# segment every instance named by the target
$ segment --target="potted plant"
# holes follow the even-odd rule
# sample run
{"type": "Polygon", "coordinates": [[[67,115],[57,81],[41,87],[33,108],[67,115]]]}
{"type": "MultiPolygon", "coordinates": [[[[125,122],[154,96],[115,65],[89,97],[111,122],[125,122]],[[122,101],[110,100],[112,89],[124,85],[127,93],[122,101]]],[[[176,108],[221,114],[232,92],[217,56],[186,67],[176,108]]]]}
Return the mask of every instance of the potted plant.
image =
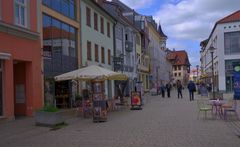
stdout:
{"type": "Polygon", "coordinates": [[[59,109],[52,105],[47,103],[43,108],[37,111],[36,110],[35,117],[36,125],[49,126],[55,126],[55,125],[64,123],[64,120],[59,109]]]}

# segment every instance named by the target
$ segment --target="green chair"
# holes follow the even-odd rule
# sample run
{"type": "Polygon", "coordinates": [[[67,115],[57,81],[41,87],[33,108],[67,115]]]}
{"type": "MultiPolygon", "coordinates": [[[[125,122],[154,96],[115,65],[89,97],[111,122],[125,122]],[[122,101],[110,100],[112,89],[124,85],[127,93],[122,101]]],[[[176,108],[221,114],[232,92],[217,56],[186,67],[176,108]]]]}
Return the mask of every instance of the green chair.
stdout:
{"type": "Polygon", "coordinates": [[[211,106],[211,105],[208,104],[208,100],[204,99],[199,99],[197,100],[198,112],[198,118],[199,120],[199,116],[200,112],[203,112],[205,117],[204,117],[206,120],[207,116],[207,112],[211,112],[211,116],[212,115],[213,109],[211,106]]]}

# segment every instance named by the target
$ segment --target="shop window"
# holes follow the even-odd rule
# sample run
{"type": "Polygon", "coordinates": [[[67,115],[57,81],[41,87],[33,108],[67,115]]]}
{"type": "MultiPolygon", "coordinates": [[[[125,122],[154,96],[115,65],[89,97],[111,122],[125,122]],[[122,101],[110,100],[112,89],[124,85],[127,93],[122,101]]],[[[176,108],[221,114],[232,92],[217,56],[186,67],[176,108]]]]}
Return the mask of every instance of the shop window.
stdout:
{"type": "Polygon", "coordinates": [[[15,24],[23,27],[27,27],[27,1],[25,0],[15,0],[14,8],[15,16],[14,15],[15,19],[15,24]]]}
{"type": "Polygon", "coordinates": [[[91,27],[91,9],[87,7],[86,8],[86,25],[90,27],[91,27]]]}
{"type": "Polygon", "coordinates": [[[91,42],[89,41],[87,41],[87,59],[89,60],[93,59],[91,57],[91,42]]]}
{"type": "Polygon", "coordinates": [[[105,63],[105,54],[104,47],[101,47],[101,57],[102,61],[101,59],[102,63],[105,63]]]}

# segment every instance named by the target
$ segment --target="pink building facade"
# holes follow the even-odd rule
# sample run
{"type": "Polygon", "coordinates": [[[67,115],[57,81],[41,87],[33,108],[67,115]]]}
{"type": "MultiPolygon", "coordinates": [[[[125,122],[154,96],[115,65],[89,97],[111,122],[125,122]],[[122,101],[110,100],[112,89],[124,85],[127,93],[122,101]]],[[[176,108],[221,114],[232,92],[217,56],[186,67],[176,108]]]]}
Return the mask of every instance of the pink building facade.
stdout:
{"type": "Polygon", "coordinates": [[[35,110],[39,109],[43,105],[42,86],[42,60],[39,19],[40,21],[40,6],[41,2],[37,0],[0,0],[0,118],[6,118],[8,119],[15,118],[15,116],[32,116],[35,110]]]}

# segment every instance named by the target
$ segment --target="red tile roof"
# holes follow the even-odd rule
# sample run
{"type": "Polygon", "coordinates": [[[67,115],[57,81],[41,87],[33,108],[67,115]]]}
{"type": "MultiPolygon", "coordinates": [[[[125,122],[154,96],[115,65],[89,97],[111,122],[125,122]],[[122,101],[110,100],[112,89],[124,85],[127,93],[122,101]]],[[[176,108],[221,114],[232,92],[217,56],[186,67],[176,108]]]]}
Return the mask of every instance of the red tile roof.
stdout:
{"type": "Polygon", "coordinates": [[[225,17],[217,22],[217,24],[224,23],[232,22],[239,21],[240,21],[240,10],[237,11],[225,17]]]}
{"type": "Polygon", "coordinates": [[[174,65],[188,65],[188,66],[190,65],[187,52],[183,50],[179,51],[172,51],[167,55],[167,59],[169,60],[173,60],[172,63],[174,65]]]}

